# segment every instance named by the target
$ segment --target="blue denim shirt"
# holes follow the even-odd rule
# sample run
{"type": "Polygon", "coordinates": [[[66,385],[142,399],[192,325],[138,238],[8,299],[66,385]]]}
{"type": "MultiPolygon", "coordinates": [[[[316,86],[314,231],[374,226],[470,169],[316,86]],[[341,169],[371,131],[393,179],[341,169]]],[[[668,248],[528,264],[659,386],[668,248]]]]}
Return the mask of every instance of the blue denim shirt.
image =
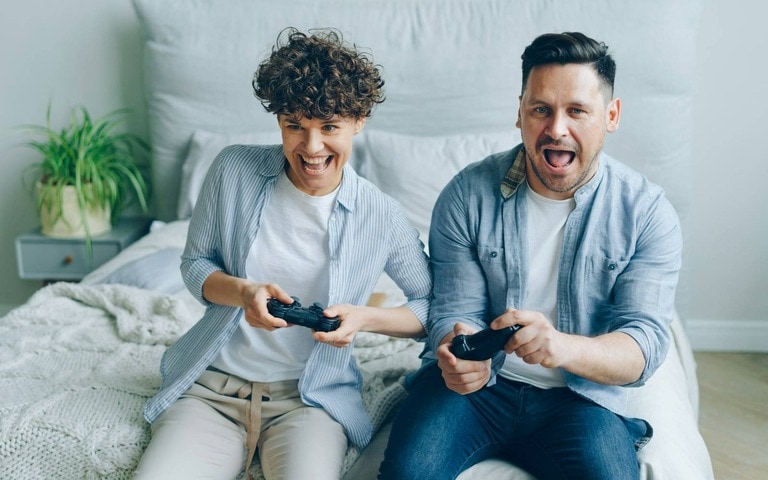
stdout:
{"type": "MultiPolygon", "coordinates": [[[[575,208],[566,221],[557,285],[557,330],[591,337],[620,330],[635,339],[645,356],[645,368],[640,378],[629,386],[639,386],[646,382],[665,358],[670,342],[669,325],[673,319],[675,292],[681,262],[682,238],[678,217],[661,188],[643,176],[605,154],[601,154],[598,170],[592,179],[575,193],[575,208]]],[[[529,247],[525,233],[527,188],[517,188],[525,182],[523,146],[519,145],[512,150],[495,154],[464,169],[444,188],[434,208],[429,239],[434,285],[426,361],[434,357],[434,351],[457,321],[483,328],[509,307],[518,308],[525,302],[529,247]]],[[[627,393],[626,388],[599,384],[564,371],[565,383],[573,391],[619,414],[625,413],[627,393]]],[[[505,357],[503,352],[494,358],[491,385],[505,357]]]]}
{"type": "MultiPolygon", "coordinates": [[[[228,147],[220,153],[208,172],[190,222],[188,238],[181,265],[184,280],[191,293],[207,307],[205,314],[192,328],[164,353],[161,364],[162,384],[156,395],[146,403],[145,418],[151,423],[197,380],[199,376],[216,357],[237,328],[243,309],[209,303],[202,294],[203,282],[216,270],[245,278],[246,257],[257,234],[264,209],[271,199],[276,180],[286,164],[281,145],[267,147],[238,145],[228,147]]],[[[401,206],[346,165],[329,223],[330,281],[329,304],[347,303],[361,305],[366,304],[383,270],[387,273],[403,291],[407,299],[405,306],[412,310],[422,324],[426,325],[432,284],[427,258],[416,229],[409,224],[401,206]]],[[[358,447],[366,446],[372,434],[372,424],[364,407],[361,394],[363,379],[350,348],[338,348],[318,342],[314,347],[299,381],[300,398],[308,405],[322,407],[343,426],[348,437],[358,447]]]]}

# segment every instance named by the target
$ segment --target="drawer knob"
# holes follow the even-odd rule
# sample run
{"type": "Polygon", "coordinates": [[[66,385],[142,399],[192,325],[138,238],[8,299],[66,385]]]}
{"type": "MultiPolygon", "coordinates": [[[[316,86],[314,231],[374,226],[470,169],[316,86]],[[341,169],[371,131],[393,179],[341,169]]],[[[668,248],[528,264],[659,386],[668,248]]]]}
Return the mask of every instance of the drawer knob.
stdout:
{"type": "Polygon", "coordinates": [[[68,255],[64,258],[63,262],[65,265],[69,265],[72,264],[73,260],[74,260],[72,255],[68,255]]]}

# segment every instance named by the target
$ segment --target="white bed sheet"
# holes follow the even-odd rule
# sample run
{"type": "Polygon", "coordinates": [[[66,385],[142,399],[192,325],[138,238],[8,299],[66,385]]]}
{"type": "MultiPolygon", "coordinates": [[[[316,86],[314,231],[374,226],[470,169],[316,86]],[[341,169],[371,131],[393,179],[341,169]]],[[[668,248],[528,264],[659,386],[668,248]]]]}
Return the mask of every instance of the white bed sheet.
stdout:
{"type": "MultiPolygon", "coordinates": [[[[86,277],[81,284],[58,283],[39,290],[29,301],[0,320],[0,478],[28,479],[45,478],[129,478],[150,438],[142,413],[143,405],[159,386],[159,363],[163,350],[203,315],[203,308],[184,288],[171,296],[127,285],[103,284],[116,272],[142,265],[142,260],[163,250],[184,248],[188,221],[156,223],[148,234],[86,277]]],[[[639,454],[644,480],[712,479],[711,465],[706,448],[696,426],[698,396],[692,352],[678,319],[673,326],[674,341],[667,360],[647,385],[631,392],[630,413],[650,420],[655,428],[655,437],[639,454]]],[[[406,393],[401,382],[404,374],[418,367],[421,345],[412,340],[396,339],[374,334],[360,334],[354,352],[365,378],[364,400],[376,428],[385,425],[406,393]]],[[[386,443],[386,427],[362,453],[351,447],[346,458],[347,480],[373,480],[386,443]]],[[[477,465],[461,475],[460,480],[496,479],[503,480],[525,480],[528,475],[503,462],[492,460],[477,465]]],[[[377,291],[388,294],[386,305],[395,305],[404,298],[393,282],[383,277],[377,291]]],[[[179,276],[178,263],[166,265],[167,275],[179,276]]],[[[136,278],[141,278],[141,268],[135,268],[136,278]]],[[[261,472],[255,467],[256,479],[261,472]]]]}
{"type": "MultiPolygon", "coordinates": [[[[27,302],[0,319],[0,478],[19,480],[47,478],[130,478],[150,437],[143,415],[143,405],[160,385],[159,364],[163,351],[202,316],[204,309],[184,288],[173,294],[164,294],[130,285],[106,283],[115,272],[133,269],[129,277],[142,284],[149,280],[141,275],[145,260],[167,249],[180,250],[184,245],[188,221],[155,224],[150,233],[90,274],[79,284],[60,282],[41,289],[27,302]]],[[[405,373],[418,367],[421,347],[416,341],[365,333],[358,335],[354,352],[364,377],[363,401],[376,428],[382,425],[406,393],[400,382],[405,373]]],[[[156,276],[159,266],[167,275],[180,277],[178,258],[162,266],[152,264],[151,276],[156,276]]],[[[357,448],[349,448],[344,468],[351,466],[359,455],[357,448]]],[[[262,478],[256,463],[252,471],[256,478],[262,478]]]]}
{"type": "MultiPolygon", "coordinates": [[[[697,429],[698,403],[698,390],[693,353],[678,317],[672,325],[673,342],[667,359],[647,385],[632,390],[629,402],[629,414],[648,419],[655,427],[655,438],[638,454],[643,479],[712,479],[711,463],[704,443],[697,429]]],[[[356,355],[367,378],[366,389],[367,400],[376,428],[385,424],[393,410],[406,394],[400,383],[402,375],[419,366],[418,354],[422,346],[410,340],[388,339],[382,336],[365,334],[358,339],[356,355]]],[[[82,283],[92,285],[106,281],[116,272],[142,263],[142,259],[166,249],[181,249],[185,243],[188,221],[156,222],[149,233],[118,256],[86,277],[82,283]]],[[[352,465],[360,452],[351,449],[347,461],[347,468],[351,468],[346,480],[375,479],[377,466],[382,457],[386,434],[386,428],[362,454],[360,461],[352,465]]],[[[461,475],[460,480],[475,480],[490,478],[502,480],[524,480],[530,477],[524,472],[498,460],[491,460],[477,465],[461,475]]],[[[383,275],[375,291],[386,295],[385,306],[398,305],[404,301],[402,293],[390,279],[383,275]]],[[[172,296],[181,300],[200,317],[202,308],[185,289],[172,296]]],[[[178,265],[170,266],[168,275],[176,275],[181,282],[178,265]]]]}

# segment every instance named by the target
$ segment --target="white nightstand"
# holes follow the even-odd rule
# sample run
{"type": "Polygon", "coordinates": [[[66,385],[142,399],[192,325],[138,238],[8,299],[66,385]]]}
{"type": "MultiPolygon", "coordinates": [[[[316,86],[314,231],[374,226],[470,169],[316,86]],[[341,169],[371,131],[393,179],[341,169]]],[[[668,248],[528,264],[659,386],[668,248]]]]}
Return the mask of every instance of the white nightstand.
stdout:
{"type": "Polygon", "coordinates": [[[111,231],[92,238],[92,263],[89,265],[85,239],[69,239],[55,238],[43,235],[39,228],[32,232],[20,235],[16,240],[16,252],[19,277],[23,279],[37,279],[47,281],[76,281],[115,256],[126,247],[148,232],[151,220],[143,218],[124,218],[111,231]]]}

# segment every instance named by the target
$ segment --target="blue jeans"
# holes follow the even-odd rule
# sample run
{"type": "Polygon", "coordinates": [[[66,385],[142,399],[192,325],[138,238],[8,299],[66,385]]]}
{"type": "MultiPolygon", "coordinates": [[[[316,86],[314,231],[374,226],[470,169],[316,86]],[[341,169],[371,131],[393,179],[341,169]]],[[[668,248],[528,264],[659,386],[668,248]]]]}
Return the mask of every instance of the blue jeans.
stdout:
{"type": "Polygon", "coordinates": [[[488,457],[502,458],[524,469],[539,479],[640,479],[635,444],[651,427],[642,420],[624,418],[577,395],[567,388],[542,389],[498,377],[497,384],[463,396],[446,388],[438,366],[433,365],[423,369],[415,380],[412,389],[395,418],[379,476],[379,480],[453,480],[464,470],[488,457]]]}

